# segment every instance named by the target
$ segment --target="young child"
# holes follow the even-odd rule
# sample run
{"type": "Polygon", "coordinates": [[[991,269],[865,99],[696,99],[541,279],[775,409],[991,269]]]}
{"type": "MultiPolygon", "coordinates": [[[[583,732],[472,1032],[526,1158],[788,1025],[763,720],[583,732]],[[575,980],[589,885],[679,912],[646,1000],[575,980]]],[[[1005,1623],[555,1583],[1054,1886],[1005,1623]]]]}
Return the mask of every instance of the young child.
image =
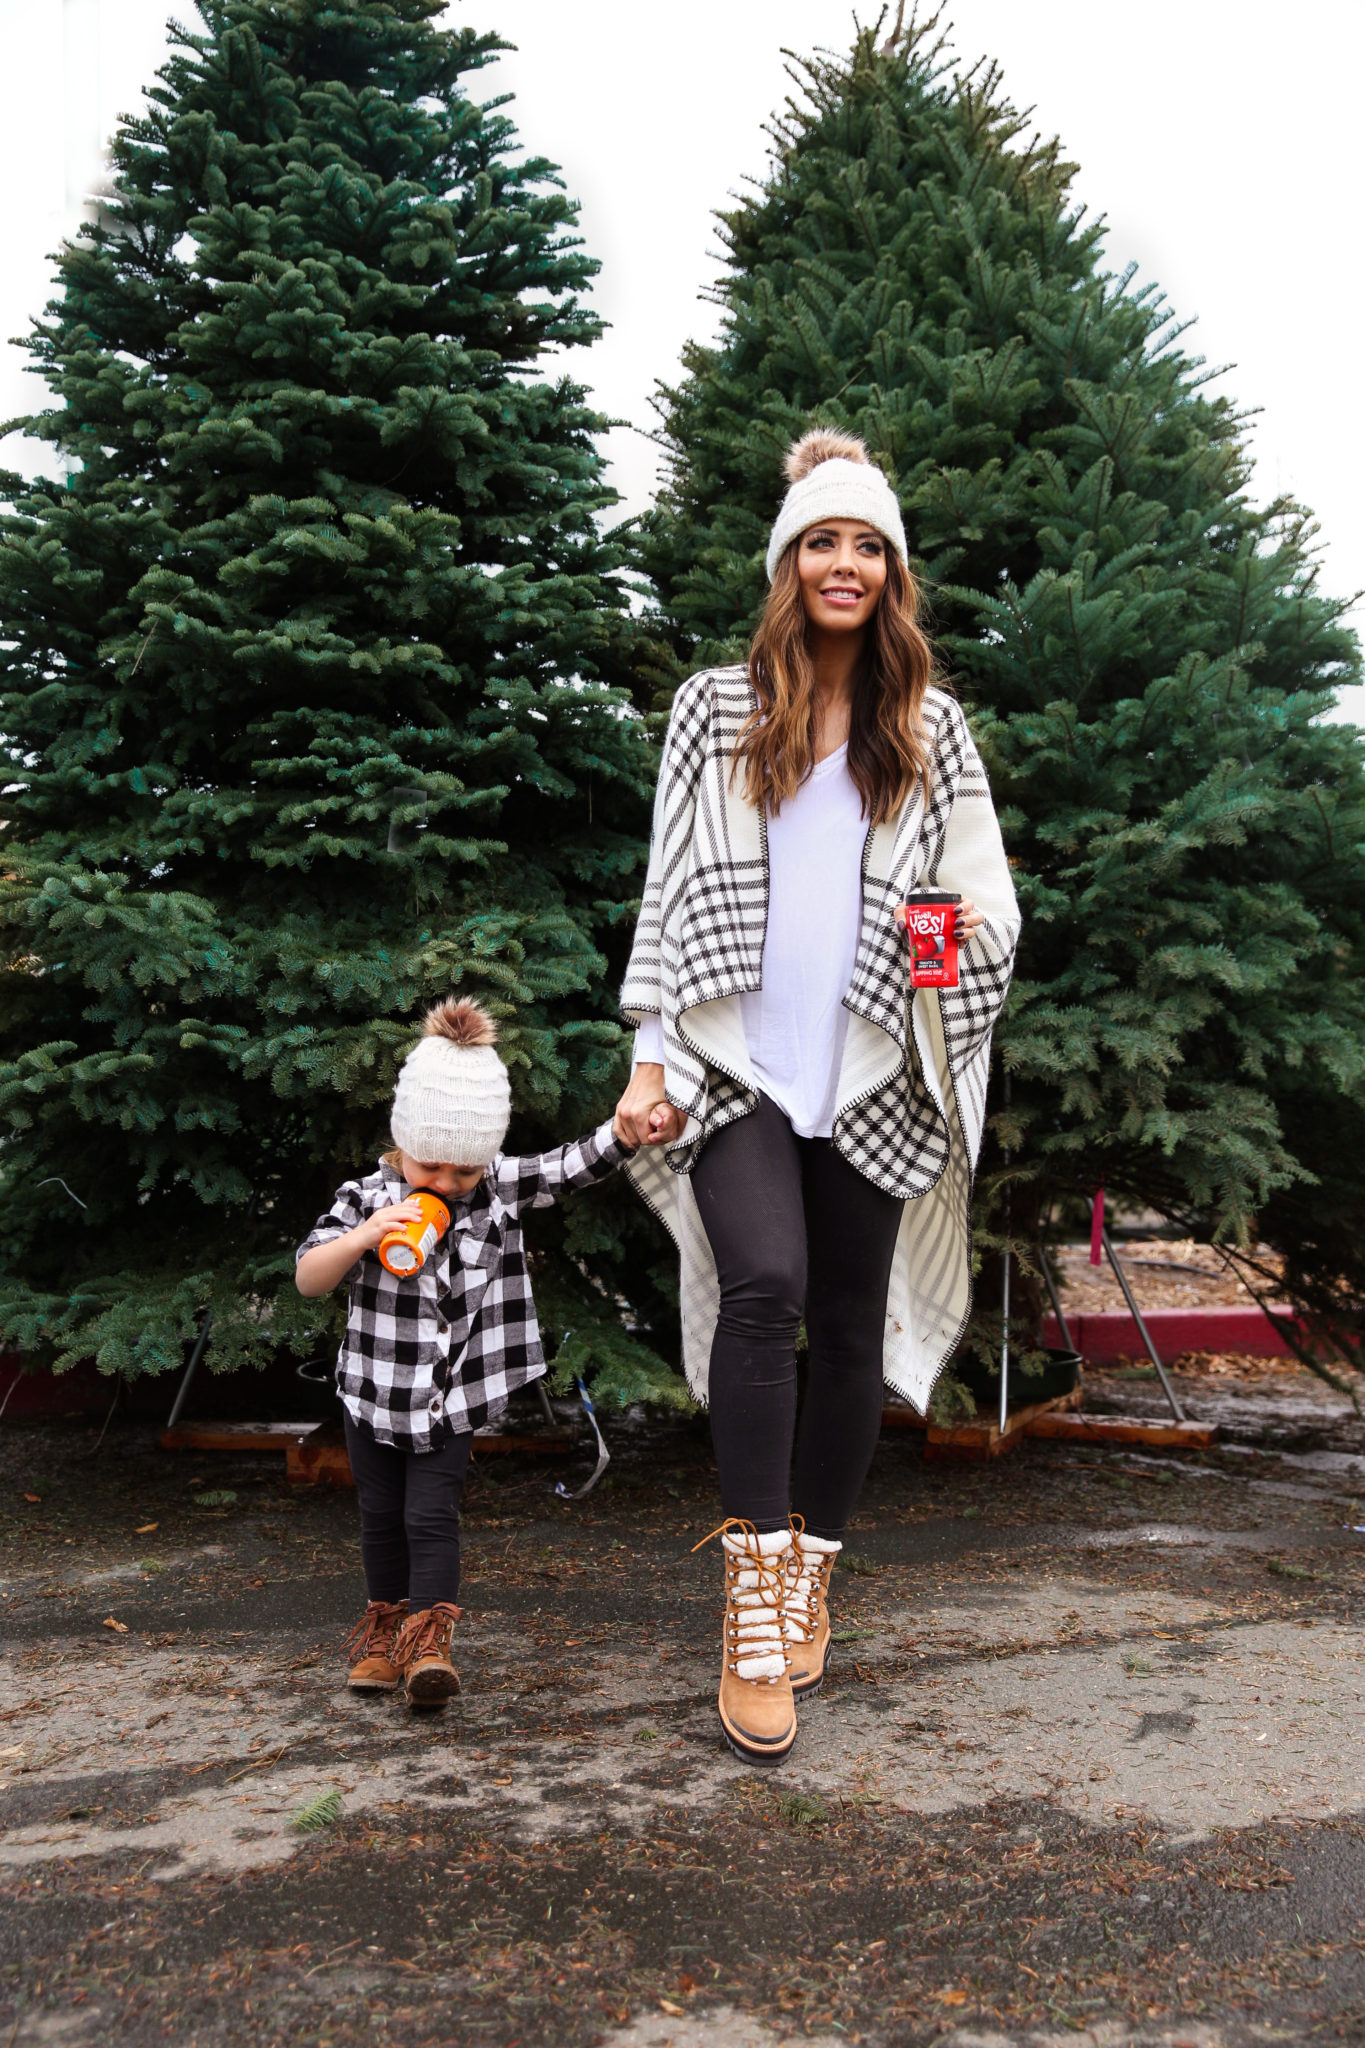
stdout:
{"type": "Polygon", "coordinates": [[[613,1173],[632,1151],[609,1122],[590,1135],[542,1154],[506,1157],[501,1150],[511,1112],[507,1072],[495,1049],[496,1023],[475,1000],[450,998],[428,1011],[421,1038],[400,1070],[390,1121],[396,1149],[384,1154],[374,1172],[343,1185],[296,1253],[296,1283],[303,1296],[318,1297],[349,1280],[348,1322],[336,1369],[347,1446],[358,1495],[368,1605],[350,1640],[352,1689],[363,1692],[405,1690],[411,1706],[441,1704],[461,1688],[450,1658],[460,1572],[459,1507],[475,1429],[504,1407],[509,1393],[546,1372],[519,1221],[522,1210],[548,1205],[565,1189],[586,1186],[613,1173]],[[451,1224],[416,1272],[397,1277],[381,1263],[376,1248],[387,1233],[422,1215],[412,1195],[419,1190],[437,1195],[450,1210],[451,1224]]]}

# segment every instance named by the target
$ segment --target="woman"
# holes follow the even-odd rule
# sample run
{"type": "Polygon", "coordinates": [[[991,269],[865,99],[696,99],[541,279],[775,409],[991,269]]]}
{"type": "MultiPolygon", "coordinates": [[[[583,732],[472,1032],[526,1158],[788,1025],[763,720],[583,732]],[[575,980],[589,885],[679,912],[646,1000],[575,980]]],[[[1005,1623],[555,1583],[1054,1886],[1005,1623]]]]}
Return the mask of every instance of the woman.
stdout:
{"type": "Polygon", "coordinates": [[[779,1762],[796,1740],[795,1701],[818,1691],[829,1653],[829,1576],[878,1439],[884,1381],[922,1410],[970,1311],[970,1182],[983,1124],[991,1029],[1007,990],[1019,916],[985,776],[958,703],[934,684],[898,502],[860,440],[818,428],[795,444],[766,560],[771,592],[746,665],[694,674],[677,692],[663,753],[645,894],[621,1003],[637,1028],[636,1062],[617,1126],[641,1147],[628,1171],[680,1245],[684,1359],[690,1387],[709,1406],[725,1517],[726,1611],[718,1711],[727,1741],[746,1761],[779,1762]],[[909,994],[906,943],[894,914],[912,889],[959,894],[960,986],[909,994]],[[797,1426],[796,1343],[805,1316],[808,1382],[797,1426]]]}

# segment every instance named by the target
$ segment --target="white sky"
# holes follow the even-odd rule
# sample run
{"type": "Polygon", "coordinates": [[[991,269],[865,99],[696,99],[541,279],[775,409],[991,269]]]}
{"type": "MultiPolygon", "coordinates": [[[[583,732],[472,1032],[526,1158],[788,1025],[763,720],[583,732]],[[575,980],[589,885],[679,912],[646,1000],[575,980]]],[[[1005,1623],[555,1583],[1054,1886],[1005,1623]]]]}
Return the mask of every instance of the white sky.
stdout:
{"type": "MultiPolygon", "coordinates": [[[[952,12],[958,54],[998,58],[1011,96],[1079,162],[1078,195],[1109,219],[1109,267],[1135,259],[1182,316],[1199,316],[1184,345],[1229,368],[1221,387],[1242,406],[1260,408],[1253,436],[1259,496],[1290,489],[1313,509],[1324,530],[1326,587],[1348,595],[1365,586],[1365,424],[1356,392],[1365,294],[1358,225],[1365,196],[1356,97],[1365,61],[1365,5],[1353,0],[1145,0],[1138,6],[1082,0],[958,0],[952,12]]],[[[764,165],[763,124],[788,90],[781,51],[847,45],[853,10],[839,0],[692,0],[684,9],[620,0],[455,0],[454,17],[497,30],[520,47],[483,75],[486,91],[511,90],[524,143],[561,164],[589,248],[604,264],[595,300],[612,331],[573,365],[605,412],[626,422],[609,439],[615,481],[632,513],[647,504],[655,475],[650,391],[675,373],[683,340],[713,334],[716,311],[697,297],[716,272],[711,212],[764,165]]],[[[132,106],[163,56],[165,15],[195,19],[188,0],[0,0],[0,75],[10,80],[0,132],[0,188],[9,193],[0,264],[0,337],[19,334],[47,296],[47,253],[71,227],[98,137],[132,106]]],[[[39,395],[17,349],[0,344],[0,415],[25,410],[39,395]]],[[[27,467],[30,454],[11,438],[2,459],[27,467]]],[[[1365,690],[1351,711],[1365,723],[1365,690]]]]}

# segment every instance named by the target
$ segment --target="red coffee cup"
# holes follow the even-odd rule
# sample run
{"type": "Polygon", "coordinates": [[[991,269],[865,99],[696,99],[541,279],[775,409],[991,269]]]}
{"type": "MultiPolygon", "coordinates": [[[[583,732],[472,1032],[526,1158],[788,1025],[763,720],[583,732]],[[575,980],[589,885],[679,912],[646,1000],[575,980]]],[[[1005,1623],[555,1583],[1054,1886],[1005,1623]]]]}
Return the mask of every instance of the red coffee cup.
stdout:
{"type": "Polygon", "coordinates": [[[896,920],[906,931],[910,952],[910,982],[913,987],[940,988],[957,987],[959,982],[956,913],[961,900],[958,895],[944,892],[918,891],[912,893],[896,913],[896,920]]]}

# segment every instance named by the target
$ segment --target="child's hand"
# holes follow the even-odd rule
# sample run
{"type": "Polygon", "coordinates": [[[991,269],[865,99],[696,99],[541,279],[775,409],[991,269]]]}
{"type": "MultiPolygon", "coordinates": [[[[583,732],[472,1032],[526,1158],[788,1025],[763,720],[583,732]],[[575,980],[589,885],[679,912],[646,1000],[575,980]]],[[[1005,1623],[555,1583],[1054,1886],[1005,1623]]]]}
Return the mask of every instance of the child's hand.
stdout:
{"type": "Polygon", "coordinates": [[[316,1298],[331,1292],[347,1275],[367,1250],[376,1249],[386,1233],[408,1222],[421,1219],[421,1209],[413,1199],[387,1206],[340,1236],[314,1246],[298,1260],[295,1274],[297,1290],[306,1298],[316,1298]]]}
{"type": "Polygon", "coordinates": [[[367,1248],[377,1248],[384,1236],[412,1221],[422,1221],[423,1210],[415,1199],[410,1198],[402,1202],[384,1207],[374,1212],[358,1229],[357,1234],[361,1236],[367,1248]]]}
{"type": "Polygon", "coordinates": [[[634,1148],[675,1142],[685,1129],[685,1118],[667,1099],[664,1092],[664,1068],[659,1064],[641,1063],[634,1070],[626,1090],[618,1103],[613,1121],[613,1130],[620,1141],[634,1148]]]}

